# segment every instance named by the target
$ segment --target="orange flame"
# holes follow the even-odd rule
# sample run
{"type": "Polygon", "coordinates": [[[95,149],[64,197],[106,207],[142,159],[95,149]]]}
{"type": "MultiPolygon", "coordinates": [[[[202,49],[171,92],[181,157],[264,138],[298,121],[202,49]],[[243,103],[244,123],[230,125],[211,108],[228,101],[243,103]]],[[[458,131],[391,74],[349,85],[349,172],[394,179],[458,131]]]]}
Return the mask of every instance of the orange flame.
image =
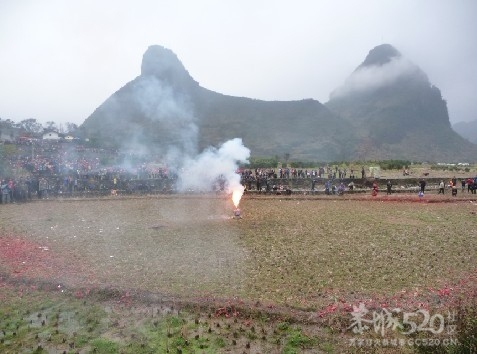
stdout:
{"type": "Polygon", "coordinates": [[[237,208],[241,199],[242,196],[244,192],[243,188],[241,189],[237,189],[233,190],[232,195],[232,200],[234,204],[235,208],[237,208]]]}

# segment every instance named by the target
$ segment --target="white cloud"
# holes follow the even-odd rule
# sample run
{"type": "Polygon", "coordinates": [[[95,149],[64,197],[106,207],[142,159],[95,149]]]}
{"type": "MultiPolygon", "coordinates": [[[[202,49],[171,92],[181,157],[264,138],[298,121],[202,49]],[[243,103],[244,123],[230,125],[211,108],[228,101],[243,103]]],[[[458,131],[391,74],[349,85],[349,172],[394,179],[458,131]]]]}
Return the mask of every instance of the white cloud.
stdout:
{"type": "Polygon", "coordinates": [[[345,96],[351,93],[360,92],[370,90],[374,90],[387,85],[391,84],[401,77],[415,74],[420,70],[417,66],[408,60],[402,57],[397,57],[392,59],[387,63],[383,65],[378,65],[364,66],[360,67],[349,76],[344,85],[332,92],[331,98],[336,98],[341,96],[345,96]]]}

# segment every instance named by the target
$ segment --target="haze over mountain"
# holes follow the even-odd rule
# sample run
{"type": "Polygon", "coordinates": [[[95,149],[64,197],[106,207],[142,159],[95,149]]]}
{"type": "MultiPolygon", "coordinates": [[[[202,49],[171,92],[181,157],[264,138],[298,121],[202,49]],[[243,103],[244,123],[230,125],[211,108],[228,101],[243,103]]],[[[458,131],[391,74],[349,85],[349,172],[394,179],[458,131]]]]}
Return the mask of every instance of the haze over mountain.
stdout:
{"type": "Polygon", "coordinates": [[[459,151],[459,158],[475,159],[476,146],[471,144],[453,131],[450,124],[446,101],[442,98],[440,90],[429,82],[427,75],[417,66],[402,56],[395,48],[387,43],[376,47],[370,51],[363,63],[356,68],[343,85],[334,91],[325,105],[332,111],[347,121],[355,133],[355,144],[354,157],[383,159],[404,158],[424,161],[456,158],[455,153],[459,151]]]}
{"type": "Polygon", "coordinates": [[[463,158],[475,160],[477,147],[456,134],[450,126],[446,103],[442,98],[439,89],[431,85],[425,73],[406,59],[392,45],[382,45],[373,49],[342,86],[334,91],[325,105],[311,99],[296,101],[266,101],[223,95],[202,87],[194,80],[171,50],[156,45],[148,48],[143,57],[140,75],[113,94],[87,118],[81,128],[86,136],[100,144],[128,149],[136,153],[151,151],[172,162],[182,155],[192,155],[209,146],[215,146],[231,138],[241,137],[254,156],[282,156],[288,153],[291,159],[321,161],[356,159],[389,159],[438,160],[454,157],[456,152],[463,158]]]}
{"type": "Polygon", "coordinates": [[[452,125],[452,128],[459,134],[466,139],[475,144],[477,144],[477,120],[472,120],[474,121],[464,122],[459,122],[452,125]]]}

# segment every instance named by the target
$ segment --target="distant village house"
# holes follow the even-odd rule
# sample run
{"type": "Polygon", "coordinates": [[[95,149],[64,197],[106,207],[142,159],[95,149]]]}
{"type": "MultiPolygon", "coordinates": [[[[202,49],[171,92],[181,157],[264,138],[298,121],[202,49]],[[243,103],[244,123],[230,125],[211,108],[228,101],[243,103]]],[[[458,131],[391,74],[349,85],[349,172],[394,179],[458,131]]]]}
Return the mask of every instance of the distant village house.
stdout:
{"type": "Polygon", "coordinates": [[[58,132],[54,131],[46,131],[43,135],[42,139],[45,140],[60,140],[62,138],[58,132]]]}

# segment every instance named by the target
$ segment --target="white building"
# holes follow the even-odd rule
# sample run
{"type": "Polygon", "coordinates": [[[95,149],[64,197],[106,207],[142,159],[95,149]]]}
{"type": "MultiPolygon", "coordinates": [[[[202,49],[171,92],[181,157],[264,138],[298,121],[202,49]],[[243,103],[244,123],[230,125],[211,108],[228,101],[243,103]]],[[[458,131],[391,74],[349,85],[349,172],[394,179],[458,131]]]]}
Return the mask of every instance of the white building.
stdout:
{"type": "Polygon", "coordinates": [[[59,133],[55,131],[48,131],[44,133],[42,138],[44,139],[42,140],[59,140],[62,138],[59,135],[59,133]]]}

